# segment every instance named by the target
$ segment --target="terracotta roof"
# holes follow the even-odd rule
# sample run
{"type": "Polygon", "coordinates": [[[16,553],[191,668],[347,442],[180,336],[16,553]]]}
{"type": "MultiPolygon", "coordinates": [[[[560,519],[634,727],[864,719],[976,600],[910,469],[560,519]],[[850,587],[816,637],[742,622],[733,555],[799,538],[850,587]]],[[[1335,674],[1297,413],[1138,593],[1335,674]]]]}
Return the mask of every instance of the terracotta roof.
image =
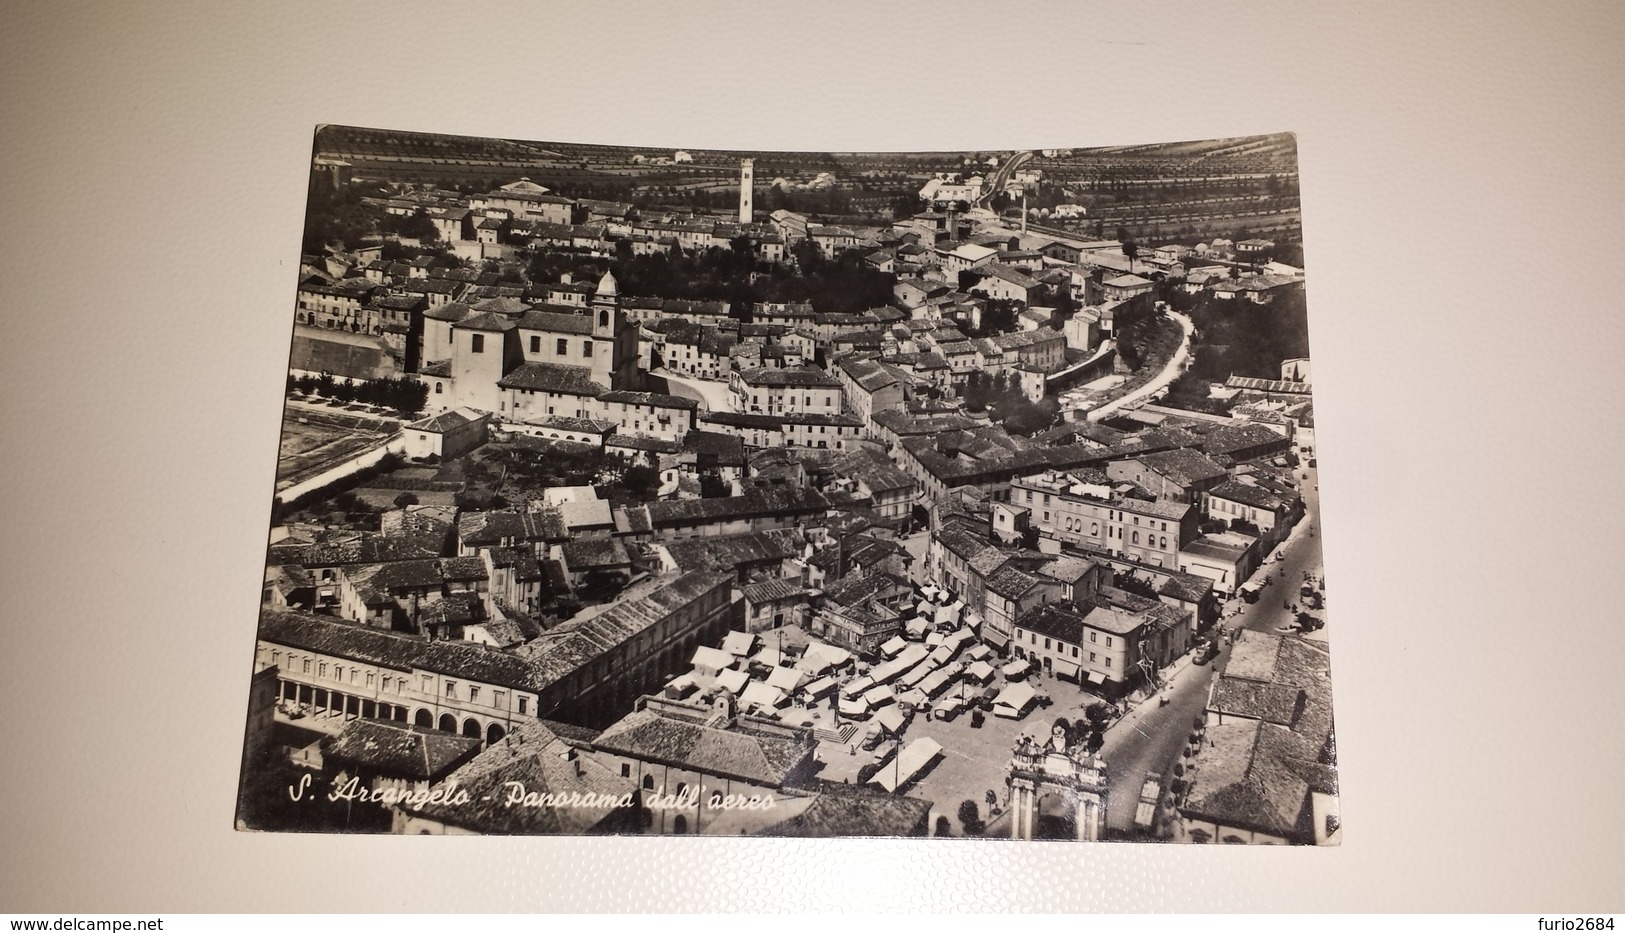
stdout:
{"type": "Polygon", "coordinates": [[[923,836],[929,832],[928,822],[932,807],[931,801],[868,789],[864,786],[817,782],[821,793],[799,814],[759,832],[760,836],[814,838],[923,836]]]}
{"type": "Polygon", "coordinates": [[[780,787],[813,758],[812,742],[739,728],[724,729],[664,716],[647,709],[633,712],[604,731],[594,742],[596,748],[651,763],[670,765],[767,787],[780,787]]]}
{"type": "Polygon", "coordinates": [[[469,803],[401,803],[402,811],[484,834],[580,834],[592,832],[608,819],[616,826],[626,816],[613,806],[540,806],[508,805],[509,783],[520,783],[527,793],[542,795],[581,795],[577,801],[591,797],[602,803],[636,793],[633,785],[587,755],[573,752],[574,743],[536,720],[515,721],[508,737],[484,750],[451,776],[469,797],[469,803]]]}
{"type": "Polygon", "coordinates": [[[591,317],[585,314],[564,313],[533,309],[527,309],[518,321],[518,327],[522,330],[537,330],[552,333],[559,333],[577,335],[590,335],[594,329],[591,317]]]}
{"type": "Polygon", "coordinates": [[[514,329],[516,325],[512,320],[495,312],[476,312],[455,322],[454,327],[458,329],[492,332],[503,332],[514,329]]]}
{"type": "Polygon", "coordinates": [[[605,402],[614,402],[696,410],[700,404],[693,399],[668,394],[619,390],[601,393],[599,400],[605,402]]]}
{"type": "Polygon", "coordinates": [[[1178,448],[1140,455],[1137,459],[1148,468],[1181,485],[1187,485],[1226,475],[1225,469],[1198,451],[1188,448],[1178,448]]]}
{"type": "Polygon", "coordinates": [[[1214,497],[1238,502],[1265,510],[1274,511],[1287,503],[1285,498],[1259,486],[1235,480],[1229,480],[1210,489],[1207,494],[1214,497]]]}
{"type": "Polygon", "coordinates": [[[337,763],[355,765],[372,774],[417,781],[437,781],[474,756],[483,744],[481,739],[464,737],[429,728],[371,719],[358,719],[347,724],[339,733],[324,740],[322,746],[323,757],[337,763]]]}
{"type": "Polygon", "coordinates": [[[498,385],[503,388],[539,391],[593,397],[597,397],[604,392],[606,387],[594,381],[591,368],[536,361],[521,364],[499,380],[498,385]]]}
{"type": "Polygon", "coordinates": [[[805,365],[798,367],[753,369],[741,374],[741,378],[747,385],[765,387],[811,386],[822,387],[840,387],[840,382],[816,366],[805,365]]]}

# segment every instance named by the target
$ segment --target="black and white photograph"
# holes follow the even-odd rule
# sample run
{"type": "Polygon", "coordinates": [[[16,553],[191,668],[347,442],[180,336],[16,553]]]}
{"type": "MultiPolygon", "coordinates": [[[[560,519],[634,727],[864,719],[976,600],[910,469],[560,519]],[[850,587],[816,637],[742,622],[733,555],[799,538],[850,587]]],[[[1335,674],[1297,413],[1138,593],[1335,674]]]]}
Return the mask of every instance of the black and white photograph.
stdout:
{"type": "Polygon", "coordinates": [[[1072,149],[832,153],[603,146],[325,125],[316,129],[291,334],[284,406],[260,615],[241,627],[255,642],[236,826],[244,831],[427,834],[614,834],[825,837],[873,836],[1327,846],[1341,841],[1297,148],[1292,134],[1072,149]]]}

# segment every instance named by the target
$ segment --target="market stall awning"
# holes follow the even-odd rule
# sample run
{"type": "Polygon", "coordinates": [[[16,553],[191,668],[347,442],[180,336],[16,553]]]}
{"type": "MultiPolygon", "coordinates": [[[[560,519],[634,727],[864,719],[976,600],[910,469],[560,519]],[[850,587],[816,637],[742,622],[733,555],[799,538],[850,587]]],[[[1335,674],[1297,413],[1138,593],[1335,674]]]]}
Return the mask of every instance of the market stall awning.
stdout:
{"type": "Polygon", "coordinates": [[[953,671],[948,668],[941,668],[920,682],[917,689],[929,696],[934,696],[946,687],[954,675],[953,671]]]}
{"type": "Polygon", "coordinates": [[[800,669],[816,675],[821,674],[833,667],[838,667],[850,660],[851,655],[846,649],[822,643],[818,643],[810,646],[795,666],[800,669]]]}
{"type": "Polygon", "coordinates": [[[1090,683],[1097,684],[1103,684],[1107,678],[1102,672],[1096,671],[1089,671],[1087,677],[1090,683]]]}
{"type": "Polygon", "coordinates": [[[1018,677],[1024,675],[1028,669],[1027,661],[1023,659],[1014,659],[1004,665],[1001,670],[1006,677],[1018,677]]]}
{"type": "Polygon", "coordinates": [[[869,781],[882,787],[889,792],[895,792],[897,788],[913,778],[941,753],[943,747],[930,737],[922,737],[909,744],[897,755],[896,760],[881,768],[869,781]]]}
{"type": "Polygon", "coordinates": [[[891,734],[895,735],[901,732],[904,726],[905,716],[897,706],[889,706],[875,713],[873,721],[891,734]]]}
{"type": "Polygon", "coordinates": [[[896,693],[890,686],[878,686],[863,694],[863,701],[872,708],[892,702],[896,699],[896,693]]]}
{"type": "Polygon", "coordinates": [[[897,696],[897,706],[885,707],[889,710],[896,710],[900,706],[906,705],[917,709],[927,704],[930,698],[922,691],[918,689],[912,689],[897,696]]]}
{"type": "Polygon", "coordinates": [[[812,681],[803,686],[801,692],[809,698],[817,698],[832,692],[838,685],[837,678],[825,676],[812,681]]]}
{"type": "Polygon", "coordinates": [[[745,689],[740,697],[740,703],[743,708],[750,709],[773,710],[786,700],[783,692],[763,682],[757,681],[749,684],[745,689]]]}
{"type": "Polygon", "coordinates": [[[1053,662],[1053,669],[1056,674],[1074,678],[1078,676],[1080,666],[1078,662],[1062,658],[1056,658],[1053,662]]]}
{"type": "Polygon", "coordinates": [[[928,659],[912,668],[897,679],[897,683],[904,687],[913,687],[922,681],[936,670],[937,666],[928,659]]]}
{"type": "Polygon", "coordinates": [[[797,689],[808,677],[807,673],[788,667],[775,667],[768,677],[766,683],[776,689],[789,693],[797,689]]]}
{"type": "Polygon", "coordinates": [[[904,628],[908,635],[915,638],[923,636],[929,627],[929,616],[907,620],[904,624],[904,628]]]}
{"type": "Polygon", "coordinates": [[[869,705],[860,698],[847,698],[839,701],[838,708],[841,715],[853,718],[861,718],[868,715],[869,705]]]}
{"type": "Polygon", "coordinates": [[[906,647],[907,643],[901,636],[894,636],[881,645],[879,650],[884,657],[890,658],[895,656],[899,653],[906,647]]]}
{"type": "Polygon", "coordinates": [[[939,665],[945,664],[953,660],[957,652],[957,646],[953,643],[945,642],[934,650],[927,659],[934,664],[939,665]]]}
{"type": "Polygon", "coordinates": [[[979,683],[985,683],[993,677],[995,672],[993,667],[985,661],[976,661],[968,666],[965,671],[965,677],[979,683]]]}
{"type": "Polygon", "coordinates": [[[731,631],[725,636],[722,646],[722,650],[738,657],[748,656],[754,648],[756,643],[756,638],[754,634],[738,631],[731,631]]]}
{"type": "Polygon", "coordinates": [[[735,656],[719,649],[706,646],[701,646],[696,649],[690,664],[695,668],[715,673],[731,666],[736,661],[735,656]]]}
{"type": "Polygon", "coordinates": [[[692,672],[678,676],[665,685],[663,691],[667,697],[674,699],[680,699],[695,689],[697,685],[692,672]]]}
{"type": "Polygon", "coordinates": [[[750,682],[749,676],[743,671],[732,669],[727,669],[718,674],[715,680],[716,684],[736,696],[743,692],[750,682]]]}
{"type": "Polygon", "coordinates": [[[865,674],[847,682],[840,688],[840,692],[843,697],[850,697],[858,695],[874,687],[874,680],[865,674]]]}
{"type": "Polygon", "coordinates": [[[1013,718],[1017,717],[1035,700],[1036,692],[1031,685],[1024,683],[1014,683],[1006,686],[994,700],[995,714],[1013,718]]]}
{"type": "Polygon", "coordinates": [[[1008,645],[1009,637],[1007,633],[1002,632],[991,626],[984,626],[982,632],[983,639],[989,644],[996,648],[1002,648],[1008,645]]]}

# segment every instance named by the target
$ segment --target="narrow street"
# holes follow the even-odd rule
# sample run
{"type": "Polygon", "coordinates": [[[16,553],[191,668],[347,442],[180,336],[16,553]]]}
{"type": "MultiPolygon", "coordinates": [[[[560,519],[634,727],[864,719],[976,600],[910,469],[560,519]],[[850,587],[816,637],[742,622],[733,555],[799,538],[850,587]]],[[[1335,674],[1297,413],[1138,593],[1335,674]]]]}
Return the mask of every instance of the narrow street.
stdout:
{"type": "Polygon", "coordinates": [[[696,400],[703,406],[703,410],[715,412],[730,412],[734,411],[731,393],[727,383],[690,378],[678,375],[665,368],[650,371],[650,375],[666,379],[671,394],[696,400]]]}
{"type": "Polygon", "coordinates": [[[1170,310],[1166,314],[1182,327],[1181,343],[1159,373],[1144,385],[1118,399],[1113,400],[1089,411],[1086,417],[1091,421],[1098,421],[1118,410],[1150,398],[1156,392],[1170,385],[1184,370],[1184,366],[1191,353],[1191,337],[1195,326],[1188,316],[1170,310]]]}
{"type": "Polygon", "coordinates": [[[1157,699],[1148,700],[1108,729],[1101,755],[1108,765],[1107,828],[1115,832],[1132,832],[1141,787],[1148,772],[1161,773],[1165,786],[1197,719],[1205,709],[1216,661],[1197,666],[1188,657],[1179,664],[1171,686],[1163,694],[1169,700],[1165,706],[1157,699]]]}
{"type": "MultiPolygon", "coordinates": [[[[1197,718],[1204,712],[1212,679],[1226,668],[1232,649],[1221,642],[1220,654],[1203,666],[1194,665],[1188,656],[1165,672],[1173,684],[1164,694],[1169,702],[1165,707],[1153,698],[1110,727],[1101,754],[1108,764],[1107,827],[1116,832],[1132,832],[1139,793],[1147,772],[1161,773],[1165,788],[1197,718]]],[[[1305,504],[1305,516],[1274,552],[1280,559],[1262,566],[1252,579],[1262,580],[1266,574],[1275,581],[1264,590],[1257,603],[1249,604],[1237,598],[1226,603],[1220,624],[1226,628],[1279,633],[1295,619],[1295,612],[1286,608],[1285,603],[1302,604],[1299,592],[1305,570],[1321,579],[1324,572],[1318,530],[1318,471],[1303,464],[1296,470],[1305,504]]],[[[1323,627],[1307,637],[1324,640],[1327,629],[1323,627]]]]}

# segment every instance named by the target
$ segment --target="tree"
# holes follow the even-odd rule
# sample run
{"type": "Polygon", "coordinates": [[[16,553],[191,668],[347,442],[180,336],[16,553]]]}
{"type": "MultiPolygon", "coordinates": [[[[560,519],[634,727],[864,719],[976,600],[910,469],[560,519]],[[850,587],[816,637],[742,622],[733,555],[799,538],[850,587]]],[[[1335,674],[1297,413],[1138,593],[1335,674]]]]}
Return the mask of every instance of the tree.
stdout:
{"type": "Polygon", "coordinates": [[[419,504],[419,499],[413,492],[407,491],[402,493],[393,500],[394,504],[397,508],[404,508],[419,504]]]}
{"type": "Polygon", "coordinates": [[[983,828],[980,818],[980,814],[976,802],[970,799],[966,799],[959,805],[957,813],[959,821],[967,834],[972,835],[980,834],[983,828]]]}
{"type": "Polygon", "coordinates": [[[577,595],[583,602],[594,603],[608,602],[624,587],[624,578],[618,573],[595,570],[586,574],[582,586],[578,588],[577,595]]]}
{"type": "Polygon", "coordinates": [[[941,837],[951,835],[951,824],[949,818],[945,815],[939,815],[936,822],[936,830],[935,835],[941,837]]]}
{"type": "Polygon", "coordinates": [[[439,239],[439,231],[424,209],[420,207],[409,216],[401,220],[395,225],[396,231],[402,237],[413,238],[425,243],[434,242],[439,239]]]}

